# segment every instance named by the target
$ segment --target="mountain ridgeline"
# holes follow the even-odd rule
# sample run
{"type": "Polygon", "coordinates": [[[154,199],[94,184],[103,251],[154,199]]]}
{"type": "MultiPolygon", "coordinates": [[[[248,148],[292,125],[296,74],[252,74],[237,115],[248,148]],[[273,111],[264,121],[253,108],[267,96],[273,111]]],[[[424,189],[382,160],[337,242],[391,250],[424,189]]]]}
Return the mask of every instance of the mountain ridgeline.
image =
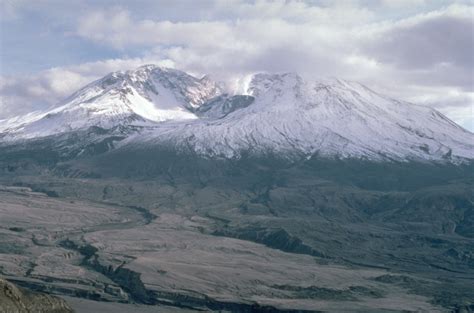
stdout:
{"type": "Polygon", "coordinates": [[[474,134],[463,129],[435,110],[383,96],[358,83],[334,79],[313,81],[304,79],[293,73],[271,74],[265,73],[250,75],[239,80],[233,91],[205,76],[198,78],[177,70],[148,65],[131,71],[112,73],[84,87],[50,110],[8,120],[0,121],[0,160],[3,173],[9,173],[47,170],[58,175],[81,177],[152,177],[158,175],[205,177],[252,173],[254,168],[270,171],[288,168],[303,168],[320,176],[358,186],[380,189],[399,188],[403,189],[449,181],[458,177],[472,178],[472,161],[474,157],[474,134]]]}
{"type": "Polygon", "coordinates": [[[191,152],[203,157],[237,159],[249,154],[256,157],[272,154],[282,159],[294,160],[316,157],[345,159],[352,158],[373,161],[432,161],[444,163],[464,163],[474,158],[474,135],[463,129],[435,110],[383,96],[360,84],[336,79],[312,81],[293,73],[273,74],[256,74],[240,79],[236,91],[230,91],[221,83],[216,83],[206,76],[199,79],[180,71],[153,66],[144,66],[132,71],[112,73],[82,88],[52,110],[0,121],[0,134],[2,146],[25,140],[70,139],[78,132],[87,133],[91,138],[80,135],[78,146],[71,143],[60,145],[62,149],[71,150],[73,157],[90,151],[80,149],[89,143],[93,145],[117,146],[121,149],[137,149],[154,146],[170,148],[180,152],[191,152]]]}

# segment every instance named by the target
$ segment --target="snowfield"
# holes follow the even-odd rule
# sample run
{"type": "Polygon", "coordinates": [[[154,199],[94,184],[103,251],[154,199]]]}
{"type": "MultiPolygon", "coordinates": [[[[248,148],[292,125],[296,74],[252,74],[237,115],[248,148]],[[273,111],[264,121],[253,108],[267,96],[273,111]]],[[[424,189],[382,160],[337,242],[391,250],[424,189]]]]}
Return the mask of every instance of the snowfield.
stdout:
{"type": "Polygon", "coordinates": [[[212,157],[237,158],[244,152],[263,153],[272,152],[285,157],[301,156],[306,157],[317,156],[377,160],[419,160],[460,162],[474,158],[474,135],[462,128],[434,109],[393,99],[377,93],[361,84],[337,79],[315,80],[306,80],[294,73],[260,73],[242,78],[232,92],[207,77],[197,78],[181,71],[148,65],[132,71],[112,73],[86,86],[71,96],[52,110],[45,112],[34,112],[25,116],[0,121],[0,139],[5,142],[42,137],[84,129],[95,126],[105,129],[112,129],[116,127],[133,127],[139,130],[123,141],[121,145],[170,145],[179,149],[190,148],[200,155],[212,157]]]}

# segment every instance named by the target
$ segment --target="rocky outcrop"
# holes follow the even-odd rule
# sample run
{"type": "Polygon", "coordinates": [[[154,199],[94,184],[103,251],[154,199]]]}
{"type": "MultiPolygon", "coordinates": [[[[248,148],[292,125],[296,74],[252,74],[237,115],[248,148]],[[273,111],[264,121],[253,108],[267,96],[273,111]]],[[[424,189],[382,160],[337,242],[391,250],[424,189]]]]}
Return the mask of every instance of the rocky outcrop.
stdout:
{"type": "Polygon", "coordinates": [[[5,280],[0,278],[0,313],[33,313],[31,312],[39,313],[70,313],[74,312],[64,300],[50,295],[35,293],[18,288],[13,284],[5,280]]]}

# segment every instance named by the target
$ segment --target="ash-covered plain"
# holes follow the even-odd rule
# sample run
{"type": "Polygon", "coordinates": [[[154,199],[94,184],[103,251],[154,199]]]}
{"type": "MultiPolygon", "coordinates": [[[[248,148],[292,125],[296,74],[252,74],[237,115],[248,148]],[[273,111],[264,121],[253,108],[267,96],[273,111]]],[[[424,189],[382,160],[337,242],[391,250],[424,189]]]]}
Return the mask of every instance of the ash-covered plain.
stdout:
{"type": "MultiPolygon", "coordinates": [[[[156,174],[151,178],[133,179],[117,176],[95,178],[79,177],[63,177],[46,172],[32,176],[29,169],[1,176],[0,270],[3,277],[22,287],[63,296],[79,312],[115,310],[145,312],[153,308],[163,310],[253,312],[303,311],[314,312],[400,312],[448,312],[472,307],[474,272],[472,225],[472,180],[462,171],[448,181],[444,179],[414,182],[415,186],[386,189],[366,186],[356,179],[331,173],[332,179],[315,165],[306,163],[277,170],[267,164],[242,162],[229,168],[218,167],[194,172],[190,169],[177,176],[156,174]]],[[[343,170],[355,175],[361,164],[343,170]]],[[[432,172],[448,170],[431,168],[432,172]]]]}

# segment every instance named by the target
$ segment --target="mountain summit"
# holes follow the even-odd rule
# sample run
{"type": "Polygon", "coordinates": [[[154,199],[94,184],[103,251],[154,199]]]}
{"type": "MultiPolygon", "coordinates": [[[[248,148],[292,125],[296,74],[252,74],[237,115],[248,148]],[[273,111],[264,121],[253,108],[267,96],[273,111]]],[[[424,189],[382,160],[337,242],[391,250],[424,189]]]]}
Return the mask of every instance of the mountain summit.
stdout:
{"type": "Polygon", "coordinates": [[[77,91],[54,109],[22,117],[18,117],[4,122],[4,127],[0,126],[3,132],[17,133],[20,137],[29,138],[42,137],[75,130],[96,126],[107,129],[120,125],[143,125],[170,120],[181,120],[198,118],[192,111],[209,99],[221,93],[220,88],[206,77],[198,79],[181,71],[151,65],[147,65],[131,71],[111,73],[77,91]]]}
{"type": "Polygon", "coordinates": [[[236,94],[228,94],[222,86],[207,77],[197,78],[181,71],[149,65],[130,71],[112,73],[82,88],[52,110],[7,120],[0,121],[0,137],[2,141],[11,143],[19,140],[39,138],[96,127],[106,130],[121,129],[133,127],[134,132],[127,132],[127,138],[119,146],[167,145],[179,149],[191,149],[197,154],[209,157],[238,158],[243,152],[259,154],[274,153],[284,158],[317,156],[377,160],[426,160],[460,162],[464,160],[474,159],[474,135],[458,126],[440,113],[430,108],[397,100],[381,95],[358,83],[335,79],[321,80],[306,80],[294,73],[260,73],[243,78],[236,94]]]}

